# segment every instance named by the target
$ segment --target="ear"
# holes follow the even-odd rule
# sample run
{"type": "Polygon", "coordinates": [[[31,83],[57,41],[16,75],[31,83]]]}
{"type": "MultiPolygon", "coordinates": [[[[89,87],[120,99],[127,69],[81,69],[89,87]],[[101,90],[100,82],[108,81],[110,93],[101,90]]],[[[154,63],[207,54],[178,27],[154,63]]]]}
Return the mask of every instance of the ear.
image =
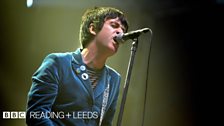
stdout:
{"type": "Polygon", "coordinates": [[[96,32],[95,27],[93,23],[91,23],[89,27],[89,30],[92,35],[96,35],[96,32]]]}

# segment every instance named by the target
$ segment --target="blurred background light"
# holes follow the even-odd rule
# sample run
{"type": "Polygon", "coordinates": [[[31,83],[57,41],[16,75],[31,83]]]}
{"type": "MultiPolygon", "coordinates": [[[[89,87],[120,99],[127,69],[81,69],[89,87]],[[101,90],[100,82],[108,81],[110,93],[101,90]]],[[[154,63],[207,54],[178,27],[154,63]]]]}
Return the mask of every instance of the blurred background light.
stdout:
{"type": "Polygon", "coordinates": [[[26,5],[28,8],[32,7],[33,3],[33,0],[27,0],[26,5]]]}

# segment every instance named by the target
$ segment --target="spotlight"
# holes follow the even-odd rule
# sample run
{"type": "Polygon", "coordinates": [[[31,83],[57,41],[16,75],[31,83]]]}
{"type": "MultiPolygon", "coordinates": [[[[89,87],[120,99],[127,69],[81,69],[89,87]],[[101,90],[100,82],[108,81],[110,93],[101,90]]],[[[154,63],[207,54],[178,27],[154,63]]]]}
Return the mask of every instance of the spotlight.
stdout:
{"type": "Polygon", "coordinates": [[[33,3],[33,0],[27,0],[26,2],[26,6],[29,8],[32,7],[33,3]]]}

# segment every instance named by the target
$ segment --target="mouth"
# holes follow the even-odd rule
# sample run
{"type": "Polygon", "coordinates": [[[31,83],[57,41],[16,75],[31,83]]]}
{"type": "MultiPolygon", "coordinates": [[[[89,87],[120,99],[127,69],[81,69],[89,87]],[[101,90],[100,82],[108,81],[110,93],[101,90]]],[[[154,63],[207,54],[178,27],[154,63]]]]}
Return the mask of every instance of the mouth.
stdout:
{"type": "Polygon", "coordinates": [[[112,41],[113,45],[118,46],[119,46],[119,43],[114,40],[112,41]]]}
{"type": "Polygon", "coordinates": [[[119,45],[119,41],[118,43],[116,40],[114,35],[112,43],[116,45],[119,45]]]}
{"type": "Polygon", "coordinates": [[[112,43],[115,48],[118,49],[119,45],[119,43],[113,40],[112,43]]]}

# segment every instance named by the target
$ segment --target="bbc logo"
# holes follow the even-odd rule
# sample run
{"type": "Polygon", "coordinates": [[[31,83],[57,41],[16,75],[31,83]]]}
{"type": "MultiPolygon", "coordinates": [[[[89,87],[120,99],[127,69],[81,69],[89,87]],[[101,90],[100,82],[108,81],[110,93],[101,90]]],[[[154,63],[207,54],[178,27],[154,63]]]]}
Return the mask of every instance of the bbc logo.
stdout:
{"type": "Polygon", "coordinates": [[[26,117],[26,113],[21,111],[20,112],[14,111],[9,112],[11,111],[4,111],[3,114],[3,119],[25,119],[26,117]]]}

